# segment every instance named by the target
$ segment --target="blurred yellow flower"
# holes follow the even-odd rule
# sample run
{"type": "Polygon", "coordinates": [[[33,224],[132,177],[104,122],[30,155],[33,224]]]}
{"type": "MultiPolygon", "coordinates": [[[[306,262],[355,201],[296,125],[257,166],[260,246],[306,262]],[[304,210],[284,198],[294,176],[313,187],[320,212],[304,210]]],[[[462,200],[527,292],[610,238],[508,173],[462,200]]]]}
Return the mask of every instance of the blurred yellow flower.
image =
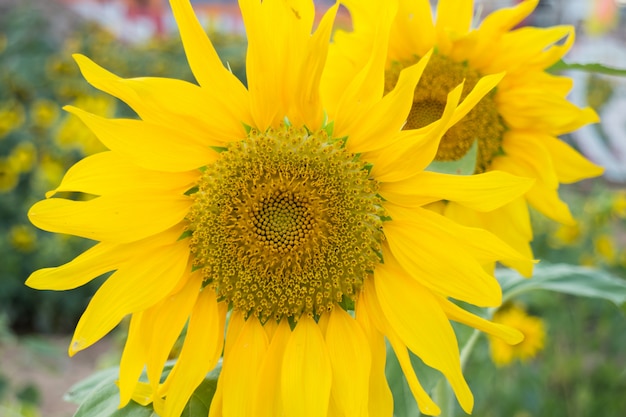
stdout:
{"type": "Polygon", "coordinates": [[[552,235],[550,235],[550,243],[553,247],[558,248],[565,246],[569,246],[574,245],[580,241],[583,236],[582,229],[580,223],[576,222],[575,224],[569,225],[560,224],[552,235]]]}
{"type": "Polygon", "coordinates": [[[34,250],[36,246],[37,238],[36,232],[34,228],[30,225],[13,225],[9,232],[9,240],[12,246],[18,250],[22,252],[30,252],[34,250]]]}
{"type": "Polygon", "coordinates": [[[612,236],[607,234],[600,234],[594,238],[593,242],[595,251],[595,253],[605,264],[612,265],[615,263],[617,255],[615,247],[612,236]]]}
{"type": "MultiPolygon", "coordinates": [[[[477,210],[465,202],[452,202],[447,205],[445,215],[468,226],[485,228],[500,237],[528,258],[532,259],[531,241],[533,236],[528,210],[529,204],[548,217],[564,224],[574,224],[568,206],[559,198],[558,189],[560,183],[569,183],[600,175],[604,170],[590,162],[557,136],[599,121],[597,114],[590,108],[579,108],[565,99],[572,85],[572,79],[550,74],[546,70],[564,56],[574,42],[574,27],[560,26],[547,28],[517,27],[537,6],[539,0],[527,0],[512,8],[501,9],[485,17],[478,27],[472,27],[475,1],[438,0],[434,20],[430,0],[400,0],[387,51],[386,92],[394,86],[402,69],[434,50],[433,55],[414,93],[414,102],[405,129],[421,129],[440,116],[449,91],[461,82],[465,83],[464,94],[480,83],[481,76],[501,74],[502,80],[478,105],[443,136],[436,157],[436,161],[458,161],[477,143],[477,164],[475,173],[499,170],[535,180],[533,187],[523,197],[495,210],[477,210]]],[[[343,60],[333,62],[336,66],[358,68],[367,62],[365,51],[372,49],[373,23],[377,18],[374,1],[346,0],[345,4],[353,15],[354,32],[337,32],[335,39],[336,54],[343,56],[343,60]]],[[[532,262],[514,261],[506,263],[527,277],[532,273],[532,262]]],[[[348,83],[350,71],[337,83],[348,83]]]]}
{"type": "Polygon", "coordinates": [[[9,133],[21,127],[25,120],[24,108],[20,103],[14,100],[10,100],[1,104],[0,105],[0,139],[4,138],[9,133]]]}
{"type": "Polygon", "coordinates": [[[14,189],[18,182],[20,174],[13,163],[6,158],[0,158],[0,193],[8,192],[14,189]]]}
{"type": "Polygon", "coordinates": [[[58,104],[48,99],[37,99],[31,106],[30,114],[33,125],[43,129],[48,128],[56,122],[60,113],[58,104]]]}
{"type": "Polygon", "coordinates": [[[35,146],[32,142],[26,141],[22,141],[13,148],[8,158],[8,162],[13,165],[14,169],[18,172],[21,173],[29,172],[33,167],[37,159],[37,151],[35,146]]]}
{"type": "Polygon", "coordinates": [[[161,77],[120,78],[81,55],[74,56],[86,80],[94,86],[126,102],[141,119],[109,119],[70,105],[66,109],[89,127],[109,150],[88,156],[70,168],[59,186],[29,210],[30,222],[44,230],[92,239],[99,243],[63,266],[35,271],[26,283],[37,289],[64,290],[80,286],[102,274],[114,271],[95,294],[77,325],[69,350],[72,355],[98,341],[128,315],[132,317],[120,366],[119,385],[121,406],[140,394],[162,417],[178,417],[194,390],[223,354],[223,366],[211,407],[211,416],[393,416],[393,401],[385,376],[386,337],[395,351],[421,411],[436,416],[441,411],[419,383],[408,355],[411,351],[446,377],[465,411],[471,411],[474,398],[462,373],[457,340],[450,319],[517,343],[522,337],[518,331],[480,318],[452,303],[449,297],[479,306],[499,306],[503,294],[495,278],[483,270],[482,263],[503,259],[529,261],[488,231],[461,226],[422,206],[438,200],[469,200],[479,209],[498,207],[524,195],[533,182],[498,171],[470,176],[450,176],[424,171],[435,155],[439,139],[456,119],[462,118],[498,81],[501,76],[485,76],[458,106],[462,87],[452,88],[441,116],[422,131],[402,131],[416,86],[429,57],[403,70],[393,91],[383,95],[384,50],[394,15],[386,2],[378,2],[375,51],[366,51],[370,64],[350,74],[350,82],[337,84],[328,49],[338,3],[325,13],[314,32],[315,6],[312,0],[243,0],[239,1],[248,37],[246,87],[224,66],[187,0],[170,0],[196,84],[161,77]],[[164,382],[160,377],[172,347],[186,324],[187,330],[180,356],[164,382]],[[87,202],[54,197],[59,192],[80,192],[97,196],[87,202]],[[421,183],[420,188],[402,182],[409,177],[421,183]],[[148,381],[143,384],[138,380],[145,367],[148,381]],[[226,326],[227,309],[233,309],[226,326]]]}
{"type": "Polygon", "coordinates": [[[616,215],[621,218],[626,218],[626,190],[621,190],[614,193],[612,203],[612,213],[616,215]]]}
{"type": "Polygon", "coordinates": [[[496,312],[493,318],[494,322],[517,329],[524,335],[524,339],[517,344],[512,345],[506,343],[502,340],[489,335],[491,357],[494,363],[499,367],[509,365],[513,360],[517,359],[524,361],[533,358],[544,348],[546,333],[545,325],[542,319],[538,317],[528,315],[524,308],[515,305],[511,305],[496,312]]]}

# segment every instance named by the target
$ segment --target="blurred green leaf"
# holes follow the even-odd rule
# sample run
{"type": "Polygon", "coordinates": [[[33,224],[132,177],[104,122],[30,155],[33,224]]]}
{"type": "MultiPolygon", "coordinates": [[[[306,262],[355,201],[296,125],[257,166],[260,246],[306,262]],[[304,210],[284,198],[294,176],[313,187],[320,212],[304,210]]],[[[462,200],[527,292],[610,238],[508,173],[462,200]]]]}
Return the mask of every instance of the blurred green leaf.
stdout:
{"type": "Polygon", "coordinates": [[[501,284],[503,291],[503,302],[523,293],[535,290],[546,290],[579,296],[604,299],[611,301],[619,306],[626,302],[626,281],[607,272],[602,270],[566,264],[551,264],[541,263],[535,267],[535,271],[532,278],[528,279],[511,270],[497,270],[496,275],[501,284]]]}
{"type": "Polygon", "coordinates": [[[476,169],[478,150],[478,142],[476,139],[470,148],[467,152],[461,159],[454,161],[434,161],[424,170],[429,171],[447,174],[462,175],[473,175],[476,169]]]}
{"type": "MultiPolygon", "coordinates": [[[[118,409],[119,401],[119,390],[115,382],[118,378],[119,368],[113,367],[95,373],[71,387],[64,397],[65,400],[80,405],[73,417],[91,417],[95,416],[118,417],[159,417],[154,412],[151,405],[143,406],[132,401],[122,409],[118,409]]],[[[207,417],[212,399],[216,391],[218,378],[221,371],[221,362],[204,379],[191,396],[180,417],[207,417]]],[[[164,379],[171,370],[176,361],[168,361],[163,372],[162,379],[164,379]]]]}
{"type": "Polygon", "coordinates": [[[599,74],[619,76],[626,76],[626,69],[622,69],[610,67],[599,63],[590,63],[586,64],[572,63],[568,63],[561,60],[554,65],[549,69],[552,72],[559,72],[569,70],[573,70],[589,72],[599,74]]]}
{"type": "Polygon", "coordinates": [[[113,384],[118,377],[119,371],[118,366],[113,368],[109,368],[99,371],[80,381],[71,387],[68,392],[64,396],[64,400],[72,403],[79,404],[83,403],[96,388],[103,384],[113,384]]]}

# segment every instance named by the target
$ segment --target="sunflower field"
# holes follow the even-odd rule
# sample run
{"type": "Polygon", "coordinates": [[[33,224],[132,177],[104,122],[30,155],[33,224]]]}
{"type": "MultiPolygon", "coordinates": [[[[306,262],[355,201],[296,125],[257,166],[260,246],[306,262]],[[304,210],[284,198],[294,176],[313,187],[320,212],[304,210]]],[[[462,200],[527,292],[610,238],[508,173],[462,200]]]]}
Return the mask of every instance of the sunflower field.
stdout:
{"type": "MultiPolygon", "coordinates": [[[[614,127],[621,128],[626,141],[626,115],[613,116],[605,110],[625,96],[626,71],[586,62],[585,65],[566,64],[567,56],[540,70],[536,80],[527,75],[533,72],[520,65],[508,72],[481,78],[483,73],[500,73],[498,63],[518,62],[498,57],[474,72],[468,62],[479,62],[482,39],[469,37],[459,43],[463,49],[450,46],[457,41],[437,38],[440,44],[427,44],[424,40],[423,50],[408,52],[411,39],[429,39],[427,31],[401,34],[400,30],[408,24],[390,17],[389,58],[378,48],[379,24],[368,20],[386,20],[378,2],[359,8],[350,0],[338,11],[342,24],[333,40],[338,48],[329,52],[318,41],[333,24],[325,17],[316,21],[314,42],[298,44],[305,1],[290,2],[296,23],[286,29],[277,24],[284,33],[294,30],[289,45],[304,51],[284,57],[278,51],[288,43],[282,38],[272,39],[273,18],[278,22],[285,16],[241,0],[248,36],[267,29],[268,37],[247,38],[243,31],[206,30],[219,59],[226,64],[229,73],[218,80],[238,79],[248,92],[259,93],[251,99],[251,116],[242,111],[243,117],[230,124],[230,120],[212,120],[236,112],[228,107],[228,98],[235,102],[240,91],[235,92],[206,113],[206,119],[223,129],[224,137],[239,127],[248,140],[241,147],[215,142],[206,147],[206,151],[224,157],[194,170],[193,187],[181,177],[171,182],[183,181],[185,198],[193,196],[194,203],[184,217],[184,231],[174,228],[173,246],[189,239],[191,248],[181,251],[191,259],[189,277],[201,276],[196,284],[175,284],[165,292],[168,297],[136,310],[106,312],[107,305],[93,296],[114,275],[117,266],[95,274],[95,278],[55,291],[41,276],[52,276],[83,255],[96,252],[105,239],[70,232],[73,212],[45,208],[48,201],[88,202],[95,198],[82,190],[79,176],[65,175],[82,161],[97,161],[98,155],[129,172],[157,172],[140,164],[128,169],[126,155],[118,160],[101,139],[106,129],[98,127],[98,120],[131,119],[159,123],[163,120],[149,120],[151,106],[141,107],[143,97],[120,80],[133,77],[159,77],[194,83],[198,80],[202,88],[207,88],[197,69],[205,55],[193,53],[187,1],[171,0],[183,40],[175,30],[137,43],[121,40],[101,26],[72,14],[65,6],[45,2],[0,2],[0,417],[177,416],[251,415],[241,410],[265,410],[256,395],[273,395],[284,415],[296,415],[293,410],[308,410],[303,393],[301,403],[290,398],[287,383],[307,374],[267,371],[266,361],[259,371],[269,382],[258,391],[251,389],[244,375],[247,373],[222,357],[222,343],[214,354],[216,366],[196,383],[185,385],[184,372],[177,368],[178,358],[185,358],[192,349],[184,341],[202,339],[200,327],[191,312],[214,307],[222,319],[207,327],[221,334],[221,341],[241,362],[248,359],[243,344],[228,340],[230,332],[250,332],[250,343],[267,333],[275,339],[294,339],[297,329],[309,329],[303,344],[308,352],[311,334],[319,334],[324,353],[328,348],[330,360],[319,365],[323,369],[327,365],[334,384],[344,388],[331,388],[329,379],[310,377],[321,386],[329,385],[324,411],[311,411],[311,415],[351,415],[337,392],[349,397],[352,376],[360,387],[359,372],[335,361],[351,357],[345,352],[332,356],[332,347],[371,344],[372,381],[376,363],[388,389],[371,382],[364,385],[370,413],[353,414],[374,416],[379,410],[394,410],[384,417],[412,417],[442,413],[442,417],[473,415],[482,417],[554,417],[621,416],[626,409],[626,145],[609,152],[614,127]],[[473,302],[473,295],[460,301],[446,286],[431,288],[426,278],[424,304],[431,303],[442,311],[436,314],[450,320],[457,342],[450,349],[460,351],[459,378],[447,364],[439,364],[437,349],[424,348],[425,353],[404,341],[403,328],[424,328],[425,338],[436,338],[437,330],[428,330],[429,317],[393,319],[390,311],[421,312],[416,306],[394,309],[383,295],[388,290],[381,283],[369,298],[364,295],[374,288],[374,268],[382,278],[415,271],[407,266],[402,250],[411,251],[410,244],[399,245],[394,237],[412,234],[387,225],[405,219],[412,228],[411,216],[422,211],[432,224],[457,231],[440,242],[427,242],[424,253],[434,253],[434,259],[422,259],[425,264],[454,259],[446,245],[471,247],[467,252],[484,262],[485,276],[495,275],[502,294],[501,304],[491,303],[487,294],[484,303],[473,302]],[[380,150],[374,141],[362,140],[363,150],[347,152],[351,136],[337,134],[347,127],[365,138],[364,125],[384,137],[390,121],[404,117],[401,129],[414,129],[429,136],[427,129],[463,107],[455,108],[450,91],[457,91],[457,99],[480,102],[464,121],[473,124],[448,129],[447,143],[429,158],[430,165],[414,177],[453,189],[448,177],[465,177],[458,183],[458,200],[423,194],[419,209],[399,207],[393,204],[407,196],[400,195],[418,182],[393,188],[383,180],[371,185],[377,175],[400,176],[414,168],[392,153],[411,150],[401,140],[396,148],[380,150]],[[576,93],[581,101],[570,108],[575,120],[560,124],[548,133],[570,145],[567,148],[554,145],[550,157],[537,163],[544,153],[518,152],[521,161],[514,168],[504,168],[506,149],[509,155],[516,155],[518,147],[503,145],[502,136],[526,140],[526,121],[515,118],[527,108],[502,105],[510,97],[524,97],[518,87],[528,81],[555,88],[560,93],[569,86],[567,79],[585,80],[576,93]],[[354,268],[362,270],[363,277],[329,281],[309,293],[309,298],[318,298],[302,307],[299,299],[272,281],[260,290],[259,280],[235,282],[233,276],[246,276],[248,266],[268,262],[264,272],[281,278],[284,270],[298,271],[301,265],[309,265],[308,253],[283,262],[292,246],[307,242],[309,229],[320,233],[321,247],[333,239],[340,242],[325,252],[331,260],[321,264],[339,276],[354,276],[354,268]],[[346,105],[355,72],[373,65],[378,55],[381,67],[388,66],[385,78],[373,83],[395,100],[402,95],[401,87],[422,75],[412,103],[398,116],[400,106],[392,107],[381,120],[367,120],[361,103],[346,105]],[[99,301],[102,318],[88,318],[104,322],[119,314],[110,326],[115,329],[106,337],[99,357],[88,362],[88,375],[67,370],[66,344],[71,355],[83,349],[75,334],[92,334],[76,326],[90,303],[99,301]],[[254,233],[244,228],[240,240],[249,241],[262,234],[263,246],[244,246],[249,253],[241,256],[242,247],[230,245],[232,224],[220,225],[223,214],[207,215],[218,208],[236,206],[245,195],[267,210],[254,211],[254,233]],[[532,237],[511,237],[523,221],[485,207],[505,207],[530,189],[532,183],[510,178],[522,172],[522,176],[555,183],[554,191],[542,190],[527,198],[532,237]],[[300,103],[287,103],[291,92],[282,86],[302,86],[303,90],[326,87],[316,85],[325,74],[320,68],[340,74],[327,84],[335,87],[328,113],[313,92],[299,110],[300,103]],[[490,198],[485,190],[468,211],[466,188],[478,187],[483,176],[499,181],[493,188],[502,191],[500,196],[486,202],[490,198]],[[176,312],[166,304],[188,292],[194,297],[215,287],[211,307],[199,295],[186,312],[176,312]],[[139,339],[149,332],[164,337],[159,360],[153,351],[146,350],[144,359],[139,358],[139,339]],[[331,228],[314,216],[329,216],[328,223],[356,224],[354,235],[338,233],[331,238],[321,234],[331,228]],[[302,74],[268,77],[280,64],[302,59],[302,74]],[[242,398],[251,398],[249,408],[242,406],[236,413],[227,404],[234,404],[231,395],[222,391],[242,385],[242,398]],[[358,197],[346,203],[323,187],[335,181],[358,197]],[[293,222],[305,225],[275,238],[269,222],[297,213],[280,225],[288,230],[293,222]],[[260,166],[269,166],[284,176],[308,178],[280,183],[280,174],[265,185],[260,166]],[[327,176],[308,182],[322,167],[308,171],[304,168],[312,159],[324,168],[331,167],[327,176]],[[159,317],[167,313],[181,317],[177,329],[170,331],[159,317]],[[355,305],[368,305],[367,316],[384,311],[387,319],[366,317],[361,323],[355,305]],[[354,14],[354,34],[343,32],[349,9],[354,14]],[[472,135],[459,152],[450,138],[472,135]],[[593,148],[580,134],[588,128],[597,139],[593,148]],[[595,125],[596,112],[612,118],[612,128],[602,120],[595,125]],[[463,68],[456,78],[444,81],[441,74],[463,68]],[[267,246],[279,255],[252,257],[267,246]],[[258,188],[276,186],[273,194],[254,194],[258,188]],[[51,399],[51,386],[56,385],[66,394],[51,399]],[[316,117],[325,121],[315,128],[304,122],[316,117]],[[260,48],[271,57],[266,61],[254,55],[260,48]],[[314,204],[328,193],[326,208],[314,204]],[[145,373],[129,360],[148,364],[145,373]],[[507,258],[503,255],[511,246],[517,255],[507,258]],[[215,247],[230,248],[214,258],[215,247]],[[492,243],[491,232],[507,243],[492,243]],[[360,27],[378,27],[377,31],[357,31],[360,27]],[[342,215],[357,206],[358,215],[342,215]],[[474,229],[482,223],[488,231],[475,232],[474,229]],[[461,56],[461,64],[444,55],[461,56]],[[509,172],[496,178],[495,168],[509,172]],[[489,120],[483,137],[476,135],[489,120]],[[274,103],[284,117],[272,113],[274,103]],[[485,89],[484,98],[471,90],[485,89]],[[463,377],[472,391],[464,392],[463,377]],[[577,166],[569,171],[557,164],[577,166]],[[434,94],[424,86],[437,85],[434,94]],[[263,93],[273,97],[264,101],[259,98],[263,93]],[[169,385],[183,388],[168,392],[169,385]],[[41,208],[41,218],[31,208],[41,208]],[[535,168],[546,162],[544,172],[535,168]],[[351,120],[357,120],[363,125],[355,127],[351,120]],[[495,146],[489,138],[499,137],[495,146]],[[335,286],[330,294],[326,291],[331,284],[335,286]],[[466,89],[454,87],[466,82],[466,89]],[[436,223],[446,215],[446,223],[436,223]],[[464,226],[454,226],[451,218],[464,226]],[[498,88],[487,92],[503,79],[498,88]],[[442,182],[433,179],[441,173],[442,182]],[[419,109],[416,103],[428,103],[419,109]]],[[[195,90],[183,88],[176,94],[176,86],[166,91],[176,97],[169,103],[154,101],[173,111],[188,112],[189,120],[203,113],[193,108],[195,90]],[[190,106],[176,110],[178,104],[190,106]]],[[[149,190],[166,187],[169,176],[177,167],[141,179],[149,190]]],[[[545,48],[561,48],[565,42],[575,42],[566,29],[545,48]]],[[[626,34],[617,23],[611,34],[626,48],[626,34]]],[[[536,103],[545,91],[526,85],[530,100],[536,103]]],[[[275,349],[266,346],[268,354],[282,348],[285,355],[299,351],[286,342],[275,349]]],[[[464,268],[465,253],[458,255],[460,267],[457,270],[442,262],[439,268],[450,273],[464,268]]],[[[134,246],[114,246],[121,257],[135,253],[134,246]]],[[[373,100],[365,86],[353,96],[363,101],[373,100]]],[[[516,11],[528,6],[529,14],[540,2],[527,0],[516,11]]],[[[214,86],[216,91],[227,91],[227,83],[214,86]]],[[[437,277],[435,266],[422,269],[437,277]]],[[[410,1],[400,0],[400,14],[410,1]]],[[[107,187],[124,189],[126,184],[109,184],[107,187]]],[[[189,159],[204,158],[204,154],[189,154],[189,159]]],[[[158,218],[160,213],[146,213],[146,218],[158,218]]],[[[538,104],[539,111],[555,103],[538,104]]],[[[93,343],[102,336],[94,329],[93,343]]],[[[441,7],[441,16],[452,11],[441,7]]],[[[84,274],[92,274],[90,267],[84,267],[84,274]]],[[[470,15],[474,2],[467,2],[470,15]]],[[[151,256],[149,245],[142,251],[151,256]]],[[[142,128],[127,130],[139,134],[142,128]]],[[[128,179],[131,188],[136,178],[128,179]]]]}

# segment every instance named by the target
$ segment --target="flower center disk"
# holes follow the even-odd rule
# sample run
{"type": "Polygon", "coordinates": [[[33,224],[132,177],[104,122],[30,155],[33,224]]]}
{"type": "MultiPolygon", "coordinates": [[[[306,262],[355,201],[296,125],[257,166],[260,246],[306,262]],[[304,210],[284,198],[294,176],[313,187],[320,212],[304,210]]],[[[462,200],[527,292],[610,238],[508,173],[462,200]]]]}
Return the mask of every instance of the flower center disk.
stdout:
{"type": "Polygon", "coordinates": [[[366,164],[343,147],[343,141],[329,137],[325,130],[311,133],[306,129],[284,125],[279,128],[260,132],[252,129],[244,140],[234,143],[221,153],[218,161],[206,167],[193,196],[194,202],[187,218],[191,236],[190,245],[195,269],[200,269],[206,284],[216,289],[219,297],[232,304],[233,308],[257,317],[262,321],[287,317],[296,320],[303,314],[315,316],[332,309],[346,298],[354,300],[364,281],[379,261],[384,212],[377,191],[377,184],[369,175],[366,164]]]}
{"type": "MultiPolygon", "coordinates": [[[[435,160],[440,161],[454,161],[463,158],[474,142],[478,140],[478,156],[475,173],[484,172],[489,166],[494,157],[500,153],[503,135],[506,129],[504,122],[497,109],[494,90],[485,96],[464,118],[449,129],[442,138],[435,160]]],[[[448,93],[465,80],[461,100],[463,100],[481,78],[481,74],[464,63],[456,62],[442,55],[434,53],[431,57],[415,90],[413,104],[404,129],[417,129],[436,121],[442,116],[446,103],[448,93]]],[[[419,58],[415,56],[412,60],[402,61],[393,61],[386,73],[386,92],[391,91],[397,82],[401,70],[417,62],[419,58]]]]}

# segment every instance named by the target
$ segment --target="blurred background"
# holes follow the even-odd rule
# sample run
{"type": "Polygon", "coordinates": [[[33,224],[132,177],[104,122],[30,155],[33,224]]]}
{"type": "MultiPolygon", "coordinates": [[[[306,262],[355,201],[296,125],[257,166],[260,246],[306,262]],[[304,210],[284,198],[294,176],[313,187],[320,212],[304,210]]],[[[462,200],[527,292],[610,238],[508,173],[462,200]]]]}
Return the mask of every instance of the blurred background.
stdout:
{"type": "MultiPolygon", "coordinates": [[[[103,116],[133,117],[133,112],[122,103],[90,87],[82,78],[70,55],[79,52],[122,77],[149,75],[193,80],[166,0],[0,0],[0,417],[24,416],[70,417],[76,406],[62,401],[64,391],[96,369],[117,363],[123,341],[123,332],[114,333],[71,360],[65,354],[73,328],[92,295],[105,277],[78,289],[61,293],[31,290],[22,284],[34,269],[62,265],[90,246],[93,242],[39,231],[27,221],[26,211],[59,183],[64,172],[81,158],[104,149],[80,123],[60,109],[68,103],[103,116]]],[[[482,339],[468,367],[467,377],[477,400],[474,416],[489,417],[569,416],[621,416],[626,408],[626,309],[601,301],[538,292],[518,301],[522,309],[542,322],[546,333],[542,347],[523,361],[493,364],[487,340],[482,339]]],[[[560,226],[532,213],[537,233],[534,243],[537,257],[554,263],[563,262],[602,268],[626,279],[626,78],[571,70],[575,83],[570,99],[580,106],[591,106],[602,116],[602,124],[589,126],[563,138],[606,169],[604,177],[561,188],[563,198],[568,201],[579,223],[575,226],[560,226]]],[[[602,64],[626,69],[626,0],[552,0],[542,2],[524,24],[538,26],[569,24],[577,26],[577,41],[565,61],[602,64]]],[[[244,82],[245,33],[236,1],[191,1],[222,58],[244,82]]],[[[477,0],[477,20],[494,10],[517,3],[512,0],[477,0]]],[[[349,27],[349,15],[342,13],[337,24],[349,27]]],[[[334,2],[317,0],[320,10],[334,2]]]]}

